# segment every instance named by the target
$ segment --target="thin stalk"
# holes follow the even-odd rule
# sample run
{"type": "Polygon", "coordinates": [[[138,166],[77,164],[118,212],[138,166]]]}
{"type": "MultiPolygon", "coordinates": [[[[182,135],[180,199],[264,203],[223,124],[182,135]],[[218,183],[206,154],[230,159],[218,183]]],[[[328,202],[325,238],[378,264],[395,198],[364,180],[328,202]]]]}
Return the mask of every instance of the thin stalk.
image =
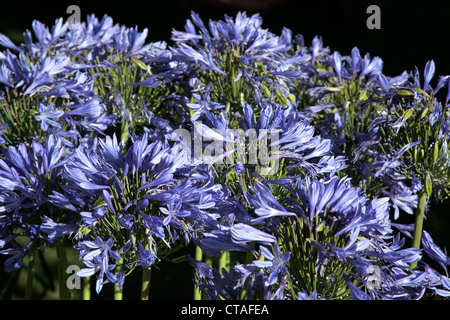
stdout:
{"type": "Polygon", "coordinates": [[[115,285],[114,290],[114,300],[123,300],[123,293],[121,289],[120,289],[118,285],[115,285]]]}
{"type": "Polygon", "coordinates": [[[29,251],[29,258],[27,274],[27,278],[25,294],[25,299],[30,301],[32,297],[33,287],[34,272],[35,260],[36,249],[34,244],[32,244],[29,251]]]}
{"type": "Polygon", "coordinates": [[[228,251],[224,251],[221,256],[219,262],[219,270],[222,274],[222,270],[224,269],[228,271],[231,263],[230,262],[230,252],[228,251]]]}
{"type": "Polygon", "coordinates": [[[64,240],[63,238],[58,238],[57,243],[58,268],[59,282],[60,299],[63,300],[69,300],[71,299],[71,295],[67,287],[67,275],[66,271],[68,266],[67,259],[66,250],[64,240]]]}
{"type": "Polygon", "coordinates": [[[213,261],[212,257],[206,256],[205,259],[205,263],[212,268],[214,267],[213,262],[213,261]]]}
{"type": "Polygon", "coordinates": [[[83,300],[89,300],[91,299],[90,288],[90,277],[86,277],[84,278],[83,279],[83,300]]]}
{"type": "MultiPolygon", "coordinates": [[[[195,253],[195,259],[198,261],[202,261],[203,257],[203,254],[201,248],[198,246],[196,246],[195,253]]],[[[200,290],[197,286],[194,286],[194,300],[202,300],[202,294],[200,290]]]]}
{"type": "MultiPolygon", "coordinates": [[[[114,287],[114,300],[123,300],[123,291],[119,287],[117,283],[114,287]]],[[[122,259],[118,262],[118,267],[117,265],[116,269],[119,273],[121,266],[121,265],[123,261],[123,259],[122,259]]]]}
{"type": "MultiPolygon", "coordinates": [[[[419,199],[418,206],[415,213],[415,225],[413,237],[412,246],[414,248],[420,248],[423,228],[423,224],[425,213],[425,209],[427,197],[426,191],[422,189],[419,193],[419,199]]],[[[412,263],[411,266],[412,269],[416,267],[418,263],[412,263]]]]}
{"type": "Polygon", "coordinates": [[[142,278],[142,283],[141,296],[141,300],[148,300],[149,298],[150,287],[151,273],[151,268],[145,268],[143,269],[142,278]]]}
{"type": "MultiPolygon", "coordinates": [[[[248,278],[242,288],[240,295],[240,300],[247,300],[248,298],[248,278]]],[[[250,264],[253,260],[253,255],[249,250],[246,254],[246,264],[250,264]]],[[[255,243],[251,241],[250,245],[253,249],[255,247],[255,243]]]]}
{"type": "MultiPolygon", "coordinates": [[[[151,267],[147,268],[144,268],[142,272],[142,276],[141,295],[141,300],[148,300],[149,298],[150,289],[151,273],[151,267]]],[[[149,244],[148,239],[145,239],[144,244],[145,249],[148,250],[149,248],[149,244]]]]}
{"type": "Polygon", "coordinates": [[[121,140],[123,140],[125,144],[127,143],[129,136],[129,130],[130,122],[129,124],[128,120],[122,119],[121,136],[121,140]]]}

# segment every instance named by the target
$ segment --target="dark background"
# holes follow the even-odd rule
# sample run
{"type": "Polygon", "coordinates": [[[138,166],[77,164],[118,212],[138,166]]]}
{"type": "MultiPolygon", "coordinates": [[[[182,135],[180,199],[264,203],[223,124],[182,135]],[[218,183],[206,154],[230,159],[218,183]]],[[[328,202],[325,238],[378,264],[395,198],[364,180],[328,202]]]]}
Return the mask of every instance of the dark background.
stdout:
{"type": "MultiPolygon", "coordinates": [[[[433,59],[436,64],[436,75],[430,85],[435,86],[439,75],[450,75],[449,33],[450,13],[450,1],[403,1],[333,0],[311,1],[287,0],[207,0],[115,1],[102,2],[86,1],[60,1],[50,2],[19,0],[3,2],[0,7],[0,33],[4,33],[17,43],[21,43],[23,30],[30,29],[32,21],[36,19],[51,27],[59,16],[66,19],[71,15],[65,12],[69,5],[75,4],[80,7],[82,20],[89,14],[93,13],[100,18],[105,14],[111,16],[115,22],[131,27],[149,28],[148,41],[166,41],[171,44],[170,38],[172,29],[183,30],[186,18],[190,18],[191,10],[197,12],[204,21],[223,19],[224,14],[234,15],[239,11],[245,11],[249,14],[258,13],[263,17],[263,27],[276,34],[280,34],[283,27],[291,29],[294,34],[303,34],[306,45],[310,45],[314,35],[322,36],[325,46],[329,46],[332,51],[338,51],[343,55],[348,55],[353,47],[357,46],[362,54],[369,52],[371,57],[378,56],[384,60],[384,73],[393,77],[405,71],[412,71],[416,65],[422,74],[426,61],[433,59]],[[381,30],[369,30],[365,24],[370,15],[366,13],[367,7],[374,4],[381,8],[381,30]]],[[[181,273],[179,266],[163,265],[156,271],[152,297],[158,299],[189,299],[192,293],[186,294],[183,289],[191,286],[191,268],[186,264],[181,273]]],[[[449,201],[438,206],[432,205],[425,227],[442,247],[450,248],[449,215],[449,201]]],[[[413,223],[412,216],[406,218],[406,222],[413,223]]]]}
{"type": "Polygon", "coordinates": [[[436,75],[450,75],[450,57],[448,52],[450,13],[450,1],[425,1],[329,0],[312,1],[290,0],[202,0],[118,1],[40,1],[16,0],[3,2],[0,9],[0,32],[9,35],[16,41],[22,41],[22,31],[31,28],[31,22],[35,19],[51,26],[58,17],[68,18],[70,14],[66,13],[67,7],[72,4],[80,6],[82,19],[88,14],[93,13],[100,17],[107,13],[118,23],[131,27],[138,26],[141,30],[145,27],[149,28],[148,41],[170,40],[172,28],[180,30],[184,28],[185,20],[190,17],[191,10],[198,12],[204,21],[222,19],[224,14],[233,15],[239,11],[245,11],[249,14],[259,12],[263,19],[263,27],[279,35],[284,26],[290,28],[294,34],[303,34],[306,44],[310,44],[313,37],[318,34],[323,37],[324,44],[344,55],[349,54],[353,47],[357,46],[364,55],[367,51],[373,56],[380,56],[385,61],[384,72],[393,76],[413,69],[416,65],[422,70],[428,60],[434,59],[436,63],[436,75]],[[365,25],[370,14],[366,13],[367,6],[377,4],[381,10],[381,30],[369,30],[365,25]]]}

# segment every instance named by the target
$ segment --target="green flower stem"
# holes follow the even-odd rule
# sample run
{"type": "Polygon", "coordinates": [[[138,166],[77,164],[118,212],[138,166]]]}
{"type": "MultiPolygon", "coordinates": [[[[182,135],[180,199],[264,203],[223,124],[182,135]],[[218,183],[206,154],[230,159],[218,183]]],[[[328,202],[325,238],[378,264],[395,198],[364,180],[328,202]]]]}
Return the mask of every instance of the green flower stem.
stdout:
{"type": "Polygon", "coordinates": [[[119,285],[115,285],[114,290],[114,300],[123,300],[123,293],[118,286],[119,285]]]}
{"type": "MultiPolygon", "coordinates": [[[[148,268],[144,268],[142,272],[142,279],[141,296],[141,300],[148,300],[149,298],[150,289],[151,275],[151,269],[150,267],[148,268]]],[[[149,244],[148,239],[145,239],[144,244],[145,249],[148,250],[149,248],[149,244]]]]}
{"type": "Polygon", "coordinates": [[[222,272],[222,269],[229,271],[230,265],[231,265],[230,260],[230,252],[228,251],[224,251],[221,256],[219,262],[219,271],[222,272]]]}
{"type": "MultiPolygon", "coordinates": [[[[117,284],[114,287],[114,300],[123,300],[123,292],[119,287],[117,284]]],[[[123,259],[121,259],[120,261],[119,259],[116,269],[117,272],[121,271],[120,270],[122,262],[123,264],[123,259]]]]}
{"type": "Polygon", "coordinates": [[[29,254],[29,258],[27,274],[27,278],[25,294],[25,299],[30,301],[32,297],[33,287],[34,272],[35,260],[36,249],[34,244],[33,243],[30,247],[29,254]]]}
{"type": "Polygon", "coordinates": [[[67,286],[67,274],[66,272],[68,264],[67,261],[66,249],[65,247],[64,238],[58,238],[57,243],[58,268],[60,299],[63,300],[69,300],[71,299],[71,295],[67,286]]]}
{"type": "MultiPolygon", "coordinates": [[[[242,288],[240,295],[240,300],[247,300],[248,298],[248,278],[242,288]]],[[[246,254],[246,259],[245,264],[249,264],[253,262],[254,257],[252,252],[248,251],[246,254]]],[[[252,242],[248,244],[254,249],[255,248],[255,244],[256,243],[252,242]]]]}
{"type": "Polygon", "coordinates": [[[209,267],[213,268],[214,266],[213,258],[209,256],[206,256],[204,260],[204,261],[209,267]]]}
{"type": "Polygon", "coordinates": [[[121,140],[123,140],[125,144],[126,144],[129,138],[129,127],[130,125],[128,121],[124,119],[122,120],[121,133],[121,140]]]}
{"type": "MultiPolygon", "coordinates": [[[[423,224],[425,213],[425,209],[427,197],[426,191],[422,189],[419,193],[419,199],[418,206],[415,213],[415,227],[413,235],[412,247],[415,248],[420,248],[421,243],[421,239],[423,228],[423,224]]],[[[411,266],[412,269],[416,267],[418,263],[412,263],[411,266]]]]}
{"type": "MultiPolygon", "coordinates": [[[[198,261],[202,261],[203,257],[203,254],[201,248],[198,246],[196,246],[195,251],[195,259],[198,261]]],[[[194,286],[194,300],[202,300],[202,294],[200,290],[197,286],[194,286]]]]}
{"type": "Polygon", "coordinates": [[[151,268],[145,268],[143,269],[142,278],[142,283],[141,296],[141,300],[148,300],[149,298],[150,287],[151,273],[151,268]]]}
{"type": "Polygon", "coordinates": [[[90,277],[86,277],[84,278],[83,279],[83,300],[89,300],[91,299],[90,290],[90,277]]]}

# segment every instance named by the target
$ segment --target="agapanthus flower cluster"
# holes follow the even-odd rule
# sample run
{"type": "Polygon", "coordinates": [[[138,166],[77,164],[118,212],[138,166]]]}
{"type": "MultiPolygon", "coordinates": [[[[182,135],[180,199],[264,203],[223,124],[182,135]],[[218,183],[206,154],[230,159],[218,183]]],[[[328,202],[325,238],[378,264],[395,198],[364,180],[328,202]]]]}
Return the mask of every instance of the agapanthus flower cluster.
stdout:
{"type": "MultiPolygon", "coordinates": [[[[143,272],[143,282],[149,282],[149,270],[161,261],[188,261],[193,269],[193,280],[201,299],[419,299],[431,296],[450,297],[449,258],[422,225],[431,200],[444,201],[449,195],[450,159],[448,148],[450,122],[447,106],[450,94],[440,103],[437,92],[450,85],[450,76],[441,77],[434,88],[430,85],[436,69],[433,60],[426,64],[421,82],[419,70],[392,77],[383,74],[383,60],[353,48],[347,57],[324,46],[321,37],[315,37],[310,45],[285,27],[279,36],[264,28],[261,16],[241,13],[206,23],[194,12],[182,31],[173,29],[171,43],[146,41],[148,31],[115,24],[110,16],[99,19],[92,14],[74,28],[59,18],[51,28],[35,20],[19,46],[0,34],[0,124],[0,253],[8,256],[4,268],[8,272],[22,268],[25,259],[56,246],[63,271],[65,239],[79,252],[80,277],[95,277],[97,294],[110,282],[120,291],[131,272],[143,272]],[[416,215],[413,225],[398,223],[400,215],[416,215]]],[[[149,298],[145,289],[142,298],[149,298]]]]}

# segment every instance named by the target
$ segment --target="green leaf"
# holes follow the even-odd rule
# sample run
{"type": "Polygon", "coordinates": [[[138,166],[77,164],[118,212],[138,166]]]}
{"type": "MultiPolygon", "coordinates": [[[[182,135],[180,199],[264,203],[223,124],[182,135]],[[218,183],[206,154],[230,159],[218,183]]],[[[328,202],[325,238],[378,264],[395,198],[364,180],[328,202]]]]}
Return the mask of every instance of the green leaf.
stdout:
{"type": "Polygon", "coordinates": [[[430,110],[428,108],[424,108],[424,109],[421,115],[421,119],[424,119],[427,115],[430,110]]]}
{"type": "Polygon", "coordinates": [[[427,195],[430,196],[431,196],[432,190],[432,180],[429,172],[427,172],[425,180],[425,190],[427,195]]]}
{"type": "Polygon", "coordinates": [[[430,98],[430,96],[427,92],[420,88],[415,88],[415,90],[416,90],[423,94],[427,97],[430,98]]]}
{"type": "Polygon", "coordinates": [[[325,225],[325,221],[322,221],[316,229],[317,232],[322,232],[324,229],[325,225]]]}
{"type": "Polygon", "coordinates": [[[132,60],[137,66],[146,71],[149,71],[150,69],[144,62],[136,58],[132,57],[131,58],[132,60]]]}
{"type": "Polygon", "coordinates": [[[359,101],[364,101],[368,99],[367,92],[366,90],[362,90],[359,95],[359,101]]]}
{"type": "Polygon", "coordinates": [[[414,93],[410,91],[406,90],[399,90],[397,93],[397,95],[404,96],[414,96],[414,93]]]}
{"type": "Polygon", "coordinates": [[[438,141],[434,142],[433,153],[433,162],[437,162],[436,161],[438,157],[439,151],[439,147],[437,142],[438,141]]]}
{"type": "Polygon", "coordinates": [[[266,97],[270,97],[271,96],[271,92],[270,91],[265,85],[261,84],[262,91],[263,91],[266,97]]]}
{"type": "Polygon", "coordinates": [[[405,120],[406,120],[413,114],[414,110],[414,108],[413,110],[412,108],[408,110],[404,113],[403,118],[405,120]]]}
{"type": "Polygon", "coordinates": [[[280,100],[281,104],[286,106],[287,104],[287,100],[286,96],[285,96],[282,94],[280,92],[277,86],[276,91],[276,95],[279,100],[280,100]]]}

